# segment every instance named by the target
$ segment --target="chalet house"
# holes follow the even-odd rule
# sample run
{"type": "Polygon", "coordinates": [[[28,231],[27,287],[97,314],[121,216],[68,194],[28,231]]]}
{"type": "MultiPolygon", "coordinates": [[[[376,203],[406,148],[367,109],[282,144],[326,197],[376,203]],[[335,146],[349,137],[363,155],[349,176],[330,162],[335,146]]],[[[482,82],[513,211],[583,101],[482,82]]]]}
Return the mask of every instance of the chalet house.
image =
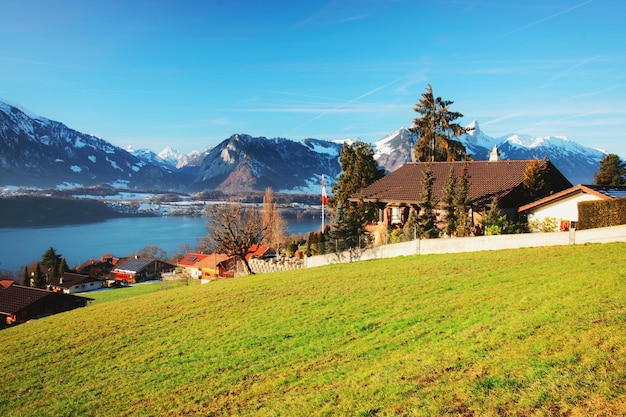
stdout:
{"type": "Polygon", "coordinates": [[[152,279],[160,278],[160,274],[164,272],[172,272],[176,266],[160,260],[155,260],[135,258],[119,264],[111,273],[112,276],[115,281],[121,281],[130,284],[147,280],[152,279]]]}
{"type": "Polygon", "coordinates": [[[198,263],[197,266],[200,270],[201,273],[200,278],[206,280],[214,280],[223,277],[232,277],[232,269],[234,264],[231,257],[225,254],[219,254],[215,253],[207,256],[198,263]]]}
{"type": "Polygon", "coordinates": [[[575,228],[578,221],[578,203],[588,201],[608,200],[626,197],[626,186],[588,185],[577,185],[577,186],[566,189],[544,198],[519,207],[518,212],[526,214],[529,222],[535,221],[540,223],[549,218],[555,219],[559,222],[561,230],[567,230],[570,228],[575,228]]]}
{"type": "Polygon", "coordinates": [[[197,253],[189,253],[179,261],[176,266],[182,270],[182,272],[194,278],[199,278],[202,276],[202,272],[200,264],[205,259],[210,256],[209,255],[197,253]]]}
{"type": "Polygon", "coordinates": [[[79,273],[83,274],[87,274],[93,277],[99,277],[103,278],[108,275],[119,261],[120,259],[110,254],[105,254],[99,259],[90,259],[85,262],[77,267],[76,270],[79,273]]]}
{"type": "Polygon", "coordinates": [[[70,294],[89,291],[101,288],[102,286],[102,281],[88,275],[67,272],[58,277],[52,278],[49,285],[51,290],[57,292],[61,292],[66,294],[70,294]]]}
{"type": "MultiPolygon", "coordinates": [[[[433,174],[433,201],[437,204],[442,198],[445,187],[452,168],[456,178],[460,177],[464,166],[466,166],[469,178],[469,198],[473,199],[472,216],[489,206],[494,197],[498,198],[499,208],[511,218],[515,218],[520,207],[532,201],[523,185],[525,171],[530,162],[536,161],[520,160],[511,161],[499,160],[497,156],[489,161],[464,161],[450,162],[408,163],[400,168],[353,195],[349,200],[354,203],[361,201],[375,204],[379,212],[379,221],[387,225],[401,225],[407,220],[411,209],[419,210],[418,203],[422,201],[423,177],[429,166],[433,174]]],[[[548,179],[552,192],[556,193],[573,186],[549,160],[538,161],[546,170],[548,179]]],[[[440,212],[439,208],[435,207],[436,212],[440,212]]]]}
{"type": "Polygon", "coordinates": [[[86,306],[90,298],[83,297],[13,284],[5,288],[0,287],[0,316],[2,319],[0,322],[0,328],[13,324],[23,323],[29,320],[38,318],[86,306]]]}

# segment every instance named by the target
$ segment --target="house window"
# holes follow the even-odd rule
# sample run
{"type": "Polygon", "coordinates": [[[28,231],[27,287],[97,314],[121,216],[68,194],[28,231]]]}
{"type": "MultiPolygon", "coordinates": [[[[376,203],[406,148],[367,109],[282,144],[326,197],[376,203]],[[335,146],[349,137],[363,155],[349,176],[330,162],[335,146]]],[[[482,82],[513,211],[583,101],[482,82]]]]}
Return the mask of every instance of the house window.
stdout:
{"type": "Polygon", "coordinates": [[[392,207],[391,210],[391,224],[398,224],[402,223],[402,213],[403,209],[398,207],[392,207]]]}

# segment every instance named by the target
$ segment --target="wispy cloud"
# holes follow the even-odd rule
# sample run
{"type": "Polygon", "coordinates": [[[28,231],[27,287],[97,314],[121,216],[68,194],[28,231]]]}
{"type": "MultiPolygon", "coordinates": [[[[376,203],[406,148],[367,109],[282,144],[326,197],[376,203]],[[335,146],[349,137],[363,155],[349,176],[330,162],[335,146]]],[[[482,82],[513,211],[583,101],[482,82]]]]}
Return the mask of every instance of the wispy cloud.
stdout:
{"type": "Polygon", "coordinates": [[[566,9],[560,11],[554,14],[530,23],[526,25],[517,28],[513,30],[496,37],[496,39],[501,39],[509,36],[516,33],[521,32],[530,28],[551,20],[584,6],[595,1],[596,0],[588,0],[578,4],[566,9]]]}
{"type": "Polygon", "coordinates": [[[349,105],[357,102],[363,99],[396,83],[403,79],[399,78],[370,90],[363,94],[353,99],[347,101],[335,107],[326,110],[320,113],[311,119],[303,123],[295,128],[296,131],[303,127],[320,118],[328,114],[333,113],[339,112],[345,107],[349,105]]]}

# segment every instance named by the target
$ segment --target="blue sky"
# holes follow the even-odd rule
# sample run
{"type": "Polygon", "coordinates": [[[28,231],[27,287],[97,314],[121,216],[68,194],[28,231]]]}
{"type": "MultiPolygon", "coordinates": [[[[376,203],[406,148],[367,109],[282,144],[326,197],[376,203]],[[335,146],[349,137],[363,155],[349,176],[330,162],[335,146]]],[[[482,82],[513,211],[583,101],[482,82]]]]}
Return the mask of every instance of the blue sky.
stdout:
{"type": "Polygon", "coordinates": [[[120,0],[0,0],[0,99],[124,147],[162,149],[168,145],[185,153],[215,145],[237,132],[268,137],[377,140],[396,129],[409,126],[417,115],[412,108],[430,83],[435,95],[455,102],[450,109],[463,113],[462,125],[477,119],[484,133],[496,137],[512,133],[540,136],[563,135],[585,146],[598,147],[626,158],[626,2],[619,0],[504,1],[500,0],[332,0],[326,1],[120,0]]]}

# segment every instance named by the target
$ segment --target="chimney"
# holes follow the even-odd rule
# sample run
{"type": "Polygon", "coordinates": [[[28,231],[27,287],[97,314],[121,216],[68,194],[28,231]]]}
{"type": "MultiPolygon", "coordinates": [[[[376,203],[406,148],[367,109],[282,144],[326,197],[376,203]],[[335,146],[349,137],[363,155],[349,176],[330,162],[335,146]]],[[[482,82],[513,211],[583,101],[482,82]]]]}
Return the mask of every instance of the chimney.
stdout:
{"type": "Polygon", "coordinates": [[[500,154],[496,144],[493,148],[489,156],[489,162],[496,162],[500,160],[500,154]]]}

